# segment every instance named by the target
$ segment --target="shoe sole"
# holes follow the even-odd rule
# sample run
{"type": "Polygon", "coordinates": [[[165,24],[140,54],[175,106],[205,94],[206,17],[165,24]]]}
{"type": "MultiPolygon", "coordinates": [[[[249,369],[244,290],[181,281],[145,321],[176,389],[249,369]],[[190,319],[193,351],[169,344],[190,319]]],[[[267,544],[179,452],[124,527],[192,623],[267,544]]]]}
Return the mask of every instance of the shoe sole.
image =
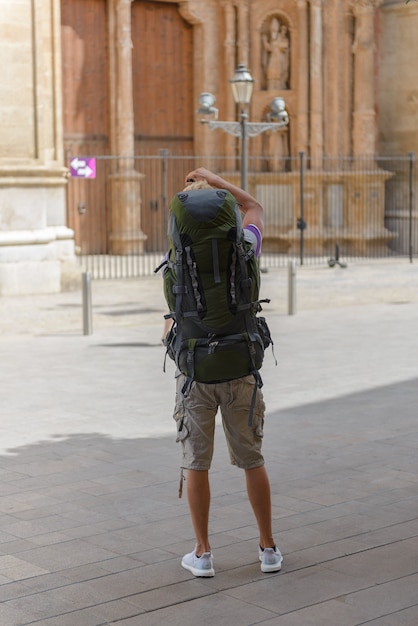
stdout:
{"type": "Polygon", "coordinates": [[[193,567],[183,563],[183,560],[181,563],[182,567],[190,572],[196,577],[214,577],[215,573],[214,569],[213,568],[204,570],[202,569],[197,569],[193,567]]]}

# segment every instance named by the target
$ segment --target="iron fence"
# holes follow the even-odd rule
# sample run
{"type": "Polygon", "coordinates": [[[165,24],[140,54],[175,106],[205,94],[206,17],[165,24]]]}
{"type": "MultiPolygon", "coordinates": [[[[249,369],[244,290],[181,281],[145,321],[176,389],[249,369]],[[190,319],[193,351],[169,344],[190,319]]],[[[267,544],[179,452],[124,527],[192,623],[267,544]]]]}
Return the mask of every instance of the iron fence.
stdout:
{"type": "MultiPolygon", "coordinates": [[[[289,259],[295,259],[301,264],[325,263],[333,260],[371,258],[404,257],[412,262],[418,251],[418,233],[417,176],[414,153],[401,157],[329,157],[314,161],[301,153],[297,157],[275,158],[273,162],[263,157],[250,157],[248,161],[248,190],[263,203],[265,211],[265,231],[262,258],[264,268],[288,265],[289,259]]],[[[96,155],[96,178],[71,178],[68,187],[68,223],[75,233],[76,248],[82,267],[96,279],[140,276],[152,273],[167,248],[167,220],[171,196],[183,188],[186,173],[199,166],[205,166],[238,185],[240,184],[239,161],[236,157],[219,156],[215,157],[171,156],[167,150],[161,150],[159,154],[126,158],[96,155]]]]}

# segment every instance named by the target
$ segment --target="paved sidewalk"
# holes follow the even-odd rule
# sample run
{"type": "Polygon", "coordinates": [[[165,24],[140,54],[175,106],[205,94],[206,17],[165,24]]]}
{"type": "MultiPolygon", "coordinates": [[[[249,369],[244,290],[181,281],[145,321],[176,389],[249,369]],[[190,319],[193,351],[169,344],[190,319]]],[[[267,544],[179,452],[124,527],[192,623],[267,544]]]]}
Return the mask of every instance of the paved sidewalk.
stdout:
{"type": "Polygon", "coordinates": [[[265,309],[276,343],[277,368],[268,352],[262,372],[267,409],[264,448],[273,494],[274,531],[286,560],[279,574],[262,575],[257,560],[257,529],[246,498],[243,473],[229,465],[221,428],[217,429],[212,479],[211,531],[216,573],[213,579],[196,579],[180,567],[180,557],[194,545],[186,498],[178,499],[180,449],[175,441],[171,415],[174,391],[172,362],[162,373],[164,351],[160,342],[164,306],[159,278],[93,283],[93,335],[83,336],[80,292],[0,299],[0,376],[2,392],[0,415],[0,625],[99,626],[110,624],[129,626],[216,624],[228,626],[273,625],[292,626],[418,625],[418,356],[418,267],[405,260],[351,265],[347,268],[307,267],[297,269],[297,314],[287,316],[287,271],[275,270],[263,275],[263,292],[273,300],[265,309]]]}

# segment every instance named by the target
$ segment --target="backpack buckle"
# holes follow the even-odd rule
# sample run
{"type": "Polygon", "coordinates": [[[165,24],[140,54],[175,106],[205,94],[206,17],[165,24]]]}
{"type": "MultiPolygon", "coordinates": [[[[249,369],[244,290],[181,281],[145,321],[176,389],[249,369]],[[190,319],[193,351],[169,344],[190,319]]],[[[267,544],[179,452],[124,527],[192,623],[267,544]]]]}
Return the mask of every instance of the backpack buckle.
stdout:
{"type": "Polygon", "coordinates": [[[219,341],[213,341],[209,343],[208,355],[209,354],[213,354],[215,351],[219,343],[219,341]]]}

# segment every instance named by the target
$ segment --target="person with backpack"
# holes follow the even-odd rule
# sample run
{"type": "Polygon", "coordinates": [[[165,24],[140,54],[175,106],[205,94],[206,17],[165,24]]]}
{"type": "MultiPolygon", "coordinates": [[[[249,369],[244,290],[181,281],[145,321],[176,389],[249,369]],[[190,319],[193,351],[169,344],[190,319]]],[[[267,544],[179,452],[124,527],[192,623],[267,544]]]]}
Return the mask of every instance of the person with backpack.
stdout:
{"type": "Polygon", "coordinates": [[[187,470],[187,497],[196,540],[194,549],[183,557],[180,565],[197,577],[211,577],[215,575],[213,555],[209,539],[210,484],[209,475],[213,452],[216,413],[220,409],[231,462],[245,471],[247,493],[259,530],[258,556],[262,572],[276,572],[281,569],[283,558],[272,535],[271,495],[269,481],[261,451],[265,407],[258,370],[261,366],[264,350],[272,342],[265,320],[256,316],[260,310],[258,257],[260,253],[263,231],[263,209],[259,202],[248,193],[205,168],[199,168],[186,175],[186,186],[183,191],[175,195],[170,205],[169,230],[170,249],[163,264],[164,289],[173,325],[165,341],[168,354],[175,360],[177,367],[177,386],[174,416],[177,426],[177,440],[182,444],[183,458],[180,482],[180,498],[184,478],[182,470],[187,470]]]}

